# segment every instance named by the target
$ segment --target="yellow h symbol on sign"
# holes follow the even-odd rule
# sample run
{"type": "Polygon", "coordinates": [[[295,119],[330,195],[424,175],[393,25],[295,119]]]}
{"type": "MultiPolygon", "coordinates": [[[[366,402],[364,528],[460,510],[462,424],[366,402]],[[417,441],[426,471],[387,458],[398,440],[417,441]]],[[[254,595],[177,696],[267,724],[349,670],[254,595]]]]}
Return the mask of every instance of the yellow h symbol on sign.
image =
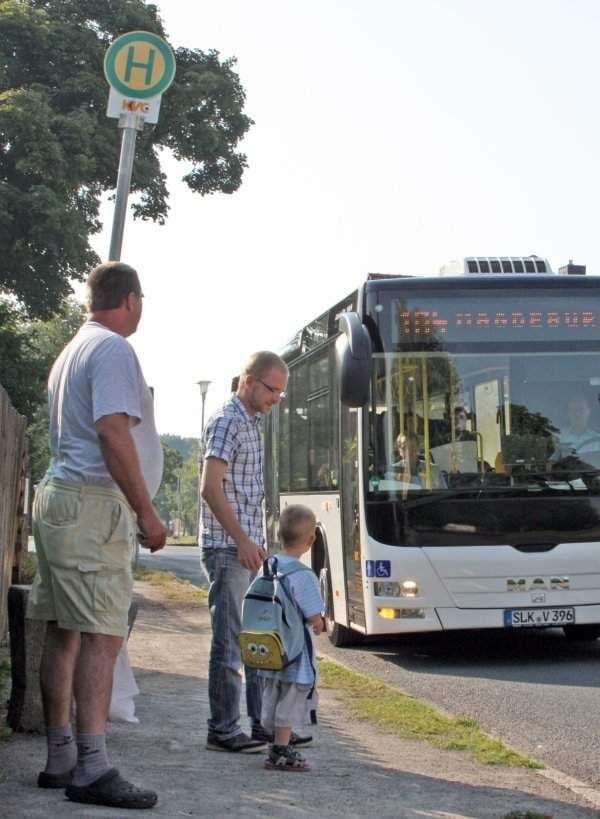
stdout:
{"type": "Polygon", "coordinates": [[[127,53],[125,68],[124,82],[127,83],[131,82],[131,75],[134,68],[138,68],[145,69],[145,85],[149,86],[152,82],[153,71],[156,52],[153,48],[149,48],[147,52],[148,58],[147,62],[138,62],[134,60],[135,50],[135,46],[130,44],[127,53]]]}

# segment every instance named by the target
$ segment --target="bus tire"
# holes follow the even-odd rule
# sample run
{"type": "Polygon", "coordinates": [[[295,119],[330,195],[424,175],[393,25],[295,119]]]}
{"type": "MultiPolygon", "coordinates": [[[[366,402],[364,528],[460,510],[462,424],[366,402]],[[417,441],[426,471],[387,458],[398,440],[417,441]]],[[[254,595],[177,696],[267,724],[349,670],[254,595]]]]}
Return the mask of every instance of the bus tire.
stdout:
{"type": "Polygon", "coordinates": [[[325,565],[321,570],[319,577],[321,592],[325,606],[325,620],[327,635],[331,643],[336,647],[343,648],[357,645],[362,640],[362,635],[349,628],[338,623],[334,620],[332,591],[328,560],[325,565]]]}
{"type": "Polygon", "coordinates": [[[600,637],[600,624],[581,624],[579,625],[572,625],[564,626],[563,629],[564,634],[567,640],[575,642],[579,641],[583,642],[588,641],[594,641],[600,637]]]}

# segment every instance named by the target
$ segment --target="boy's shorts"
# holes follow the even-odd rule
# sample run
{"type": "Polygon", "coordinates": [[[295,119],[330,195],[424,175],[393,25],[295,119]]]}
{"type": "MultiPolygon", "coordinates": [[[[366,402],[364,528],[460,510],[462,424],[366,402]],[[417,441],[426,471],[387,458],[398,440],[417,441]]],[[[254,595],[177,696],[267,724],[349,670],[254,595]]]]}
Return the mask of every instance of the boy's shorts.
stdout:
{"type": "Polygon", "coordinates": [[[119,490],[105,487],[70,483],[56,479],[42,481],[36,492],[33,511],[33,531],[37,556],[38,568],[28,602],[27,617],[34,620],[56,621],[59,627],[68,630],[126,637],[128,632],[128,614],[133,584],[131,565],[132,550],[137,535],[135,515],[119,490]]]}
{"type": "Polygon", "coordinates": [[[272,733],[275,728],[298,727],[314,722],[311,712],[316,712],[318,702],[316,689],[313,685],[282,681],[275,677],[265,677],[263,681],[261,724],[267,732],[272,733]],[[311,689],[313,692],[312,697],[308,699],[311,689]]]}

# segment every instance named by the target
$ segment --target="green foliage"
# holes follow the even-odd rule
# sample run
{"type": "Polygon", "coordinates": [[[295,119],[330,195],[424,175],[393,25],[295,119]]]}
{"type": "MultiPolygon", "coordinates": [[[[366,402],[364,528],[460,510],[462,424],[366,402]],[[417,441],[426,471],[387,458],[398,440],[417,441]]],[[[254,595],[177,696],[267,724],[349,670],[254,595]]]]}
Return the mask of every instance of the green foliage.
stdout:
{"type": "Polygon", "coordinates": [[[360,720],[367,720],[401,737],[423,741],[439,749],[470,751],[476,759],[485,764],[540,768],[538,763],[513,751],[484,733],[475,720],[465,717],[450,717],[374,678],[354,672],[329,660],[320,661],[321,686],[333,688],[344,697],[354,717],[360,720]]]}
{"type": "Polygon", "coordinates": [[[143,569],[136,569],[134,573],[134,579],[137,581],[147,583],[160,589],[162,597],[177,603],[196,603],[205,601],[207,598],[207,589],[193,585],[189,580],[177,577],[174,572],[160,571],[150,571],[143,569]]]}
{"type": "MultiPolygon", "coordinates": [[[[100,194],[115,187],[121,138],[115,120],[105,117],[108,88],[103,72],[103,57],[110,42],[125,31],[144,30],[166,37],[156,7],[139,0],[0,0],[0,290],[13,294],[32,316],[47,317],[57,310],[63,298],[71,292],[69,281],[80,278],[98,259],[89,244],[89,237],[101,228],[98,216],[100,194]]],[[[235,150],[252,122],[243,112],[245,94],[231,60],[221,60],[217,51],[175,48],[177,71],[174,82],[163,97],[159,124],[146,130],[138,137],[131,189],[140,195],[133,206],[134,216],[163,223],[168,212],[166,178],[160,166],[160,150],[166,148],[191,168],[183,178],[192,190],[204,195],[219,191],[232,194],[239,187],[247,158],[235,150]]]]}
{"type": "Polygon", "coordinates": [[[62,349],[75,334],[85,319],[83,307],[73,300],[66,300],[59,311],[51,320],[29,320],[24,313],[7,300],[0,300],[0,383],[6,390],[16,410],[26,416],[28,423],[29,451],[32,480],[36,483],[46,470],[49,458],[48,429],[48,419],[46,397],[46,383],[51,366],[62,349]]]}
{"type": "Polygon", "coordinates": [[[160,517],[167,525],[176,519],[182,522],[183,534],[196,533],[198,506],[198,444],[195,439],[185,438],[164,434],[161,438],[165,460],[165,466],[161,486],[154,500],[154,504],[160,517]],[[186,460],[180,452],[188,452],[186,460]],[[170,445],[174,443],[179,447],[180,451],[170,445]]]}
{"type": "Polygon", "coordinates": [[[19,583],[25,585],[32,585],[37,569],[37,557],[35,553],[26,552],[22,555],[19,570],[19,583]]]}
{"type": "Polygon", "coordinates": [[[169,434],[161,434],[161,442],[166,446],[178,452],[184,461],[188,459],[195,443],[197,443],[196,439],[169,434]]]}

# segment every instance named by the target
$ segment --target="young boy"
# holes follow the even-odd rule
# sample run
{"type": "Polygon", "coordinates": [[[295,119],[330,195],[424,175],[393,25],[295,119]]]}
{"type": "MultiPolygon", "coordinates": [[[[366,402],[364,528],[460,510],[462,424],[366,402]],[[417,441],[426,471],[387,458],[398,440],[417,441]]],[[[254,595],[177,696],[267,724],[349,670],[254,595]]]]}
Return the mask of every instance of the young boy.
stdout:
{"type": "MultiPolygon", "coordinates": [[[[273,734],[273,743],[269,745],[268,757],[265,763],[265,768],[290,771],[307,771],[311,768],[304,758],[290,743],[292,728],[310,722],[311,711],[316,711],[316,662],[306,643],[301,656],[293,663],[280,671],[260,670],[260,674],[263,679],[263,693],[261,723],[265,730],[273,734]]],[[[310,550],[315,540],[316,519],[311,510],[301,504],[285,507],[280,519],[279,536],[281,543],[281,553],[276,556],[280,566],[297,559],[310,550]]],[[[323,610],[324,606],[317,577],[312,571],[297,571],[285,577],[282,582],[303,615],[306,624],[316,636],[324,630],[323,610]]],[[[306,637],[312,641],[312,637],[309,632],[306,637]]]]}

